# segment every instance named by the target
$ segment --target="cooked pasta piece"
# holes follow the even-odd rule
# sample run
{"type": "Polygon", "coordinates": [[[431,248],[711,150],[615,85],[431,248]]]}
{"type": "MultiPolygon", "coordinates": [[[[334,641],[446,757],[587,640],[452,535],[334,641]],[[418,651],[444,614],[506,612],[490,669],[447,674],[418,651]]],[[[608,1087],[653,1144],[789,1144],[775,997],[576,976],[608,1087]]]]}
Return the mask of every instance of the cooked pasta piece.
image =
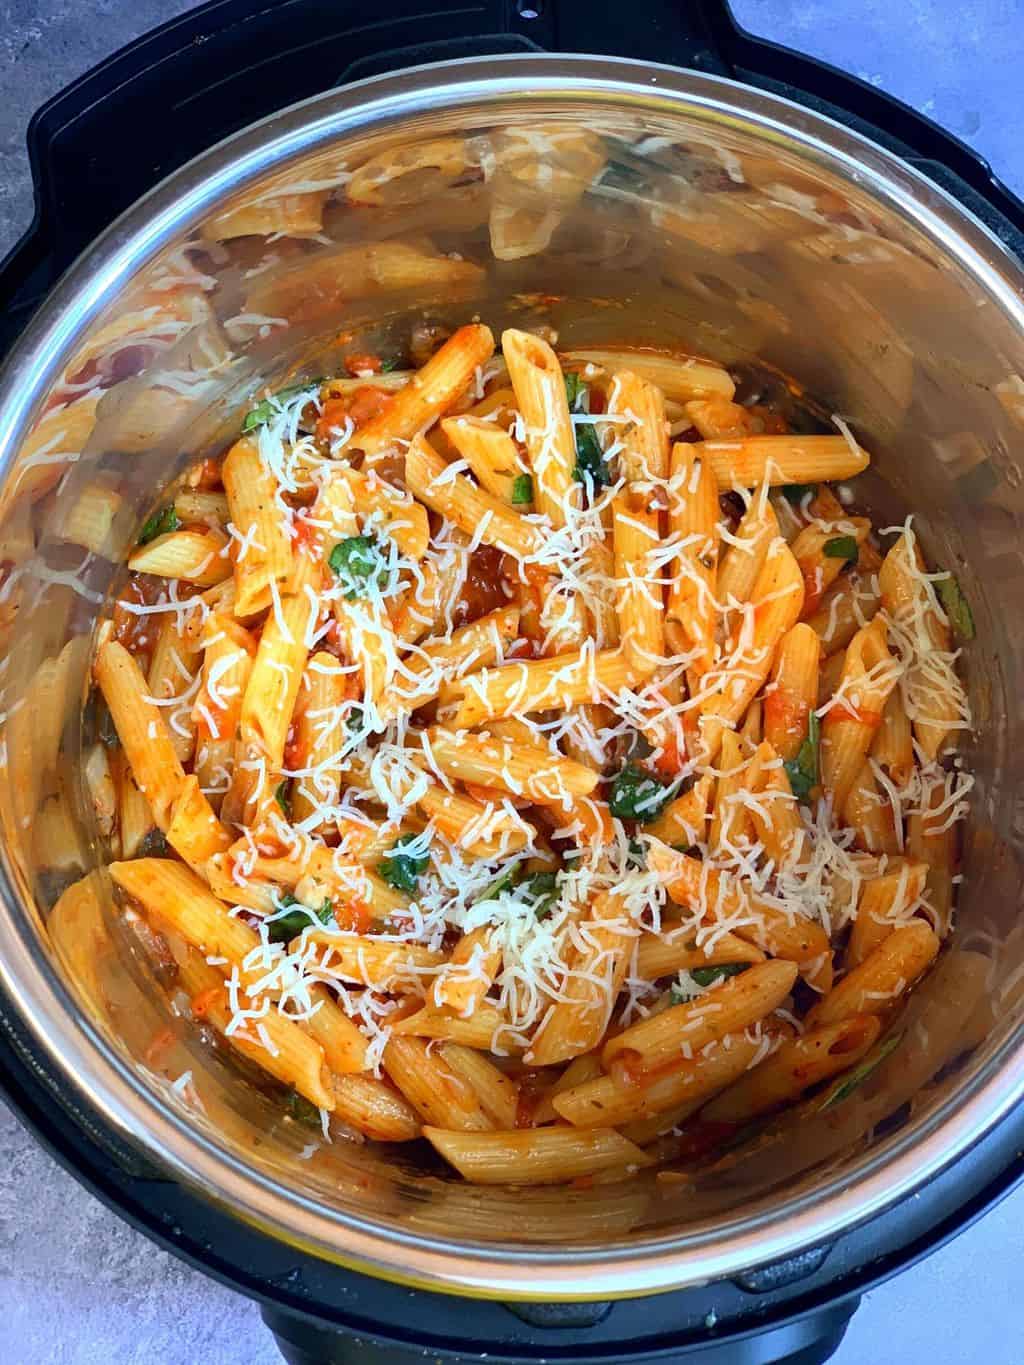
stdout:
{"type": "Polygon", "coordinates": [[[784,1104],[797,1101],[807,1089],[851,1068],[874,1044],[880,1031],[880,1021],[869,1015],[854,1015],[849,1018],[784,1042],[774,1054],[750,1071],[701,1110],[702,1122],[743,1123],[784,1104]]]}
{"type": "Polygon", "coordinates": [[[693,692],[713,665],[719,540],[718,521],[718,483],[710,464],[694,455],[695,446],[677,443],[672,452],[669,526],[678,548],[678,556],[669,567],[671,575],[665,611],[665,637],[672,654],[689,656],[688,675],[693,692]]]}
{"type": "Polygon", "coordinates": [[[807,1017],[808,1027],[820,1027],[839,1022],[857,1014],[880,1014],[892,1008],[900,996],[916,982],[938,954],[939,941],[928,925],[921,921],[907,924],[892,931],[817,1004],[807,1017]]]}
{"type": "Polygon", "coordinates": [[[541,337],[514,329],[507,329],[502,335],[502,349],[524,426],[525,442],[533,477],[533,492],[536,509],[547,516],[554,526],[564,526],[568,509],[579,504],[579,486],[575,481],[576,445],[563,374],[554,351],[541,337]]]}
{"type": "Polygon", "coordinates": [[[820,481],[849,479],[862,472],[871,461],[868,453],[842,436],[755,435],[735,440],[704,441],[694,446],[695,456],[707,461],[722,489],[755,487],[766,481],[773,486],[803,484],[820,481]]]}
{"type": "Polygon", "coordinates": [[[821,755],[822,782],[837,811],[841,811],[880,726],[886,702],[902,671],[901,664],[889,649],[885,621],[879,617],[856,634],[846,650],[839,683],[822,720],[821,755]]]}
{"type": "Polygon", "coordinates": [[[435,1148],[466,1180],[476,1184],[514,1184],[539,1185],[564,1183],[611,1169],[626,1171],[650,1165],[653,1159],[611,1128],[593,1128],[585,1132],[569,1127],[548,1127],[515,1132],[471,1133],[443,1130],[427,1125],[422,1133],[435,1148]]]}
{"type": "Polygon", "coordinates": [[[394,397],[384,411],[359,428],[352,441],[364,454],[371,468],[384,452],[400,441],[410,440],[448,410],[472,383],[475,371],[489,360],[495,345],[490,330],[482,324],[472,324],[458,329],[394,397]]]}

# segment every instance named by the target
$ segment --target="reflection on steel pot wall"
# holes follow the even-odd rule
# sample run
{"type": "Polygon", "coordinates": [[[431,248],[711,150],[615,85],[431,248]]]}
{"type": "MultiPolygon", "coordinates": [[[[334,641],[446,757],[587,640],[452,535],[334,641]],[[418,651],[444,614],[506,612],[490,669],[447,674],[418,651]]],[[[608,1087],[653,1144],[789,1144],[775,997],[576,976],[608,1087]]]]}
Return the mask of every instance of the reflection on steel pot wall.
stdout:
{"type": "Polygon", "coordinates": [[[4,378],[1,620],[5,637],[4,736],[10,779],[1,799],[9,907],[0,921],[0,970],[11,996],[55,1063],[136,1146],[272,1231],[338,1259],[416,1282],[526,1295],[598,1297],[692,1283],[807,1247],[901,1195],[982,1133],[1024,1090],[1017,991],[1024,939],[1016,925],[1020,879],[1019,777],[1023,575],[1019,451],[1024,420],[1024,311],[1019,270],[996,242],[937,190],[870,144],[793,106],[714,79],[598,59],[522,58],[422,69],[312,100],[224,144],[151,195],[78,264],[16,350],[4,378]],[[795,377],[827,411],[845,415],[879,459],[862,496],[896,521],[913,504],[929,560],[955,568],[976,608],[979,644],[965,662],[979,732],[970,755],[978,780],[957,945],[912,1000],[901,1048],[849,1102],[799,1125],[766,1130],[755,1150],[725,1159],[692,1190],[648,1179],[569,1192],[469,1189],[381,1149],[335,1145],[312,1160],[258,1088],[223,1066],[163,1004],[99,869],[47,919],[62,890],[108,858],[114,818],[111,771],[120,761],[82,713],[90,639],[124,559],[159,491],[194,457],[223,447],[253,392],[333,370],[352,341],[409,347],[411,324],[423,315],[442,328],[484,315],[492,325],[555,328],[562,346],[666,342],[739,367],[754,361],[795,377]],[[199,1109],[146,1066],[146,1045],[160,1026],[175,1032],[168,1072],[192,1070],[199,1109]]]}

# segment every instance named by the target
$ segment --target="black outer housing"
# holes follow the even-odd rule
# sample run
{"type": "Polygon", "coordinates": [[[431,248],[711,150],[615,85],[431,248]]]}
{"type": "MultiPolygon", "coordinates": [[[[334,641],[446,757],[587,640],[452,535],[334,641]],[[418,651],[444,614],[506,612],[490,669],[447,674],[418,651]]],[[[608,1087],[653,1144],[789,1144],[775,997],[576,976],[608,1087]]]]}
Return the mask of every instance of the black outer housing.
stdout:
{"type": "MultiPolygon", "coordinates": [[[[663,62],[735,79],[802,104],[860,132],[915,166],[965,205],[1024,261],[1024,207],[972,149],[906,105],[836,68],[751,36],[736,25],[724,0],[631,0],[627,24],[619,7],[556,0],[388,0],[386,17],[366,23],[360,0],[213,0],[118,52],[44,105],[29,123],[28,140],[36,213],[30,228],[0,265],[0,356],[9,349],[43,298],[84,248],[150,188],[214,142],[298,100],[366,76],[432,61],[509,52],[584,52],[663,62]]],[[[819,1365],[835,1351],[863,1292],[950,1240],[1024,1179],[1024,1116],[1018,1111],[914,1198],[822,1249],[707,1287],[609,1304],[506,1305],[405,1289],[300,1254],[244,1226],[149,1165],[80,1104],[69,1106],[0,993],[0,1091],[49,1151],[99,1198],[166,1249],[261,1303],[266,1320],[291,1365],[404,1365],[424,1358],[455,1365],[483,1358],[497,1362],[572,1361],[608,1365],[645,1361],[699,1360],[704,1365],[819,1365]]]]}

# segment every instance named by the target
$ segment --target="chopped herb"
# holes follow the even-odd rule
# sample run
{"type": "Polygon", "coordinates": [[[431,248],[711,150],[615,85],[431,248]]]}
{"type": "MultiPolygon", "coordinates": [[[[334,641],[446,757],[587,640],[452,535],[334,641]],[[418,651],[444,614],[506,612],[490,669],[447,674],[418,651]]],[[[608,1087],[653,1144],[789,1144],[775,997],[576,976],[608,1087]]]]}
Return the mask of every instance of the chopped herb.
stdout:
{"type": "Polygon", "coordinates": [[[611,482],[611,474],[600,445],[595,426],[591,423],[575,425],[576,461],[574,476],[579,482],[584,482],[589,478],[595,488],[607,487],[611,482]]]}
{"type": "Polygon", "coordinates": [[[269,422],[278,415],[283,405],[305,391],[311,391],[319,385],[321,381],[317,379],[288,386],[282,389],[272,396],[258,403],[246,416],[242,424],[242,433],[246,434],[269,422]]]}
{"type": "Polygon", "coordinates": [[[650,184],[647,174],[627,164],[615,162],[610,162],[598,182],[598,186],[610,188],[639,195],[650,191],[650,184]]]}
{"type": "Polygon", "coordinates": [[[377,542],[371,535],[356,535],[336,543],[328,556],[329,567],[346,585],[345,598],[351,602],[365,594],[366,590],[382,576],[386,566],[377,542]]]}
{"type": "Polygon", "coordinates": [[[345,716],[345,723],[346,727],[349,732],[357,732],[364,727],[366,719],[364,707],[360,704],[354,703],[345,716]]]}
{"type": "Polygon", "coordinates": [[[146,545],[158,537],[178,530],[182,524],[173,503],[169,503],[152,514],[144,524],[138,538],[138,545],[146,545]]]}
{"type": "Polygon", "coordinates": [[[819,1112],[826,1110],[840,1103],[861,1086],[902,1041],[904,1034],[898,1034],[887,1039],[876,1047],[873,1052],[836,1083],[828,1092],[819,1106],[819,1112]]]}
{"type": "Polygon", "coordinates": [[[511,501],[513,505],[527,504],[533,501],[533,484],[532,477],[528,474],[520,474],[514,478],[511,491],[511,501]]]}
{"type": "Polygon", "coordinates": [[[480,899],[485,900],[493,899],[504,893],[512,890],[520,879],[522,871],[522,863],[515,863],[505,869],[485,890],[480,899]]]}
{"type": "Polygon", "coordinates": [[[333,909],[331,900],[326,898],[318,909],[311,908],[298,901],[292,893],[286,893],[280,900],[281,908],[292,906],[297,907],[286,915],[265,921],[269,940],[275,943],[286,943],[297,937],[305,930],[315,925],[316,921],[326,925],[332,917],[333,909]]]}
{"type": "Polygon", "coordinates": [[[823,547],[823,552],[826,557],[840,559],[851,563],[856,561],[858,557],[858,545],[854,536],[844,535],[826,541],[823,547]]]}
{"type": "MultiPolygon", "coordinates": [[[[591,423],[574,424],[576,455],[574,477],[581,482],[590,479],[595,489],[611,484],[611,476],[603,454],[595,426],[591,423]]],[[[568,372],[563,375],[568,405],[571,413],[589,413],[589,387],[576,372],[568,372]]]]}
{"type": "Polygon", "coordinates": [[[809,717],[807,738],[802,743],[795,758],[785,762],[784,767],[789,779],[792,791],[799,801],[805,801],[819,781],[819,756],[820,724],[818,716],[812,711],[809,717]]]}
{"type": "Polygon", "coordinates": [[[565,391],[570,412],[589,412],[589,388],[577,372],[565,372],[564,377],[565,391]]]}
{"type": "Polygon", "coordinates": [[[551,911],[559,896],[558,883],[558,874],[553,871],[536,873],[523,883],[520,889],[537,902],[534,907],[537,920],[545,918],[551,911]]]}
{"type": "Polygon", "coordinates": [[[647,847],[642,841],[631,839],[628,845],[626,863],[628,867],[644,870],[647,866],[647,847]]]}
{"type": "Polygon", "coordinates": [[[697,845],[681,843],[682,842],[669,845],[672,849],[688,856],[698,856],[700,851],[697,845]]]}
{"type": "Polygon", "coordinates": [[[291,816],[291,804],[289,788],[287,780],[282,780],[278,785],[275,791],[275,799],[285,817],[290,820],[291,816]]]}
{"type": "Polygon", "coordinates": [[[691,969],[690,974],[693,979],[699,986],[706,987],[711,985],[715,982],[735,976],[747,970],[751,963],[727,963],[691,969]]]}
{"type": "Polygon", "coordinates": [[[321,1129],[321,1119],[320,1110],[307,1099],[296,1091],[292,1091],[286,1103],[286,1115],[296,1122],[311,1128],[321,1129]]]}
{"type": "MultiPolygon", "coordinates": [[[[702,989],[746,971],[751,964],[747,963],[728,963],[699,968],[690,969],[687,974],[694,984],[702,989]]],[[[673,984],[670,988],[670,996],[672,1004],[687,1003],[696,997],[680,984],[673,984]]]]}
{"type": "Polygon", "coordinates": [[[951,574],[937,581],[937,592],[943,607],[957,636],[968,641],[975,639],[975,625],[970,607],[955,576],[951,574]]]}
{"type": "Polygon", "coordinates": [[[401,368],[401,361],[397,358],[387,358],[381,361],[380,368],[380,373],[391,373],[401,368]]]}
{"type": "Polygon", "coordinates": [[[400,837],[393,846],[391,854],[379,863],[378,870],[383,879],[391,886],[409,895],[415,894],[418,878],[426,869],[429,863],[429,856],[426,852],[420,853],[400,851],[421,837],[416,834],[407,834],[400,837]]]}
{"type": "Polygon", "coordinates": [[[784,497],[793,505],[800,505],[807,496],[815,494],[817,490],[817,484],[790,484],[782,487],[781,491],[784,497]]]}
{"type": "Polygon", "coordinates": [[[634,761],[630,761],[618,773],[612,783],[609,801],[609,808],[612,815],[618,818],[647,822],[656,819],[675,794],[676,784],[665,786],[634,761]]]}

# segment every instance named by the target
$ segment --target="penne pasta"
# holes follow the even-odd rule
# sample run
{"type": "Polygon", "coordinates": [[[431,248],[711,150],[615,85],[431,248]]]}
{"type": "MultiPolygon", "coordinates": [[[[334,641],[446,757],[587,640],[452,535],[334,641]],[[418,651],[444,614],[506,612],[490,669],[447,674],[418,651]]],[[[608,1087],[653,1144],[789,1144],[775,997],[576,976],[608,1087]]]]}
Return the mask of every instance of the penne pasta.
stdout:
{"type": "Polygon", "coordinates": [[[543,540],[540,530],[497,496],[478,486],[452,466],[446,465],[423,437],[415,437],[406,454],[406,478],[410,489],[422,502],[483,543],[492,545],[519,558],[535,554],[542,548],[543,540]]]}
{"type": "Polygon", "coordinates": [[[853,478],[868,466],[871,458],[866,451],[840,436],[755,435],[735,440],[704,441],[693,446],[695,458],[707,461],[722,489],[753,488],[765,482],[773,486],[800,484],[853,478]]]}
{"type": "Polygon", "coordinates": [[[669,475],[669,443],[663,390],[631,369],[621,369],[613,374],[606,396],[606,412],[610,418],[626,418],[626,423],[615,422],[611,435],[623,446],[619,453],[620,468],[627,483],[666,479],[669,475]]]}
{"type": "Polygon", "coordinates": [[[771,544],[780,534],[778,520],[772,505],[765,494],[766,484],[755,495],[737,527],[735,534],[725,545],[718,564],[717,593],[719,602],[726,606],[733,604],[740,606],[749,601],[771,544]]]}
{"type": "Polygon", "coordinates": [[[630,684],[634,676],[630,665],[621,651],[580,650],[540,661],[510,663],[495,669],[485,669],[458,684],[457,693],[461,699],[451,722],[454,729],[471,729],[492,718],[522,715],[552,707],[567,708],[582,703],[603,701],[630,684]]]}
{"type": "Polygon", "coordinates": [[[561,994],[545,1016],[526,1056],[526,1061],[536,1066],[546,1066],[570,1060],[597,1047],[606,1032],[614,1003],[626,976],[637,933],[620,898],[612,892],[597,897],[587,918],[577,928],[578,943],[561,994]]]}
{"type": "Polygon", "coordinates": [[[256,442],[244,438],[235,444],[225,457],[222,473],[228,504],[230,521],[240,538],[234,554],[235,608],[238,615],[246,616],[270,607],[272,603],[271,584],[280,593],[284,592],[293,572],[293,557],[290,532],[290,513],[281,500],[277,481],[261,457],[256,442]]]}
{"type": "Polygon", "coordinates": [[[443,1130],[427,1125],[422,1133],[439,1153],[470,1183],[542,1185],[562,1183],[612,1169],[640,1168],[652,1163],[638,1147],[610,1128],[594,1128],[584,1133],[570,1127],[550,1127],[513,1132],[471,1133],[443,1130]]]}
{"type": "Polygon", "coordinates": [[[845,959],[850,967],[857,967],[897,928],[909,921],[926,887],[927,864],[905,861],[899,871],[872,878],[865,882],[861,890],[845,959]]]}
{"type": "Polygon", "coordinates": [[[678,555],[670,567],[671,577],[665,608],[665,639],[672,653],[689,655],[688,676],[692,692],[714,663],[717,573],[719,543],[718,520],[718,485],[713,470],[706,462],[694,456],[695,446],[677,443],[672,450],[671,496],[668,527],[678,546],[678,555]]]}
{"type": "Polygon", "coordinates": [[[384,1049],[384,1067],[389,1077],[412,1107],[426,1124],[443,1124],[446,1129],[467,1132],[493,1129],[495,1125],[478,1098],[475,1087],[447,1062],[442,1053],[432,1050],[422,1038],[392,1035],[384,1049]]]}
{"type": "Polygon", "coordinates": [[[533,498],[532,482],[512,436],[497,423],[465,414],[441,421],[441,430],[460,459],[465,461],[482,488],[505,503],[524,511],[531,509],[533,498]]]}
{"type": "Polygon", "coordinates": [[[787,998],[796,980],[797,972],[795,963],[779,960],[755,964],[742,973],[726,980],[712,991],[692,1001],[672,1006],[623,1030],[606,1042],[602,1051],[602,1061],[606,1068],[618,1057],[626,1053],[637,1056],[636,1069],[650,1073],[679,1060],[685,1046],[695,1054],[708,1044],[745,1029],[768,1015],[787,998]]]}
{"type": "Polygon", "coordinates": [[[764,1047],[764,1037],[751,1038],[739,1031],[693,1049],[694,1056],[675,1060],[630,1087],[621,1086],[610,1076],[600,1077],[557,1095],[552,1103],[561,1117],[581,1129],[624,1124],[672,1111],[678,1123],[700,1108],[706,1099],[741,1077],[764,1047]]]}
{"type": "Polygon", "coordinates": [[[146,798],[158,826],[165,831],[170,820],[171,808],[184,783],[184,772],[159,708],[150,699],[142,673],[134,659],[123,646],[112,640],[100,647],[94,666],[94,674],[110,712],[138,789],[146,798]]]}
{"type": "MultiPolygon", "coordinates": [[[[657,506],[638,489],[626,487],[613,502],[613,570],[615,581],[616,642],[621,644],[624,654],[640,677],[652,673],[664,653],[666,628],[661,575],[657,565],[657,555],[662,545],[657,506]]],[[[600,634],[607,640],[607,629],[600,634]]]]}
{"type": "Polygon", "coordinates": [[[502,335],[502,351],[506,361],[518,408],[523,418],[526,448],[533,477],[535,507],[557,527],[565,525],[568,508],[578,505],[579,485],[575,481],[576,444],[562,371],[553,349],[538,336],[508,328],[502,335]]]}
{"type": "Polygon", "coordinates": [[[410,440],[437,420],[469,388],[476,370],[489,360],[495,349],[490,329],[481,324],[472,324],[458,329],[394,397],[382,413],[361,426],[352,443],[362,450],[371,469],[384,452],[400,441],[410,440]]]}
{"type": "Polygon", "coordinates": [[[837,811],[841,811],[880,726],[885,705],[902,672],[900,663],[889,650],[885,620],[879,617],[856,634],[846,650],[839,683],[822,720],[821,755],[822,782],[837,811]]]}
{"type": "Polygon", "coordinates": [[[128,561],[128,567],[134,572],[181,580],[203,586],[217,585],[232,574],[231,562],[227,553],[230,544],[216,531],[178,530],[157,537],[133,552],[128,561]]]}
{"type": "Polygon", "coordinates": [[[877,1015],[889,1010],[903,993],[912,986],[934,960],[939,948],[939,939],[922,920],[899,927],[889,934],[815,1006],[807,1018],[808,1026],[816,1028],[836,1023],[858,1014],[877,1015]]]}
{"type": "Polygon", "coordinates": [[[854,1015],[849,1018],[784,1042],[772,1056],[750,1071],[701,1110],[701,1121],[711,1123],[745,1123],[784,1104],[798,1101],[806,1090],[849,1069],[872,1047],[880,1032],[879,1020],[869,1015],[854,1015]]]}
{"type": "Polygon", "coordinates": [[[680,402],[717,395],[731,399],[736,388],[725,367],[690,356],[676,355],[636,349],[606,350],[577,349],[565,352],[562,358],[571,365],[594,366],[614,374],[624,368],[660,389],[665,397],[680,402]]]}

